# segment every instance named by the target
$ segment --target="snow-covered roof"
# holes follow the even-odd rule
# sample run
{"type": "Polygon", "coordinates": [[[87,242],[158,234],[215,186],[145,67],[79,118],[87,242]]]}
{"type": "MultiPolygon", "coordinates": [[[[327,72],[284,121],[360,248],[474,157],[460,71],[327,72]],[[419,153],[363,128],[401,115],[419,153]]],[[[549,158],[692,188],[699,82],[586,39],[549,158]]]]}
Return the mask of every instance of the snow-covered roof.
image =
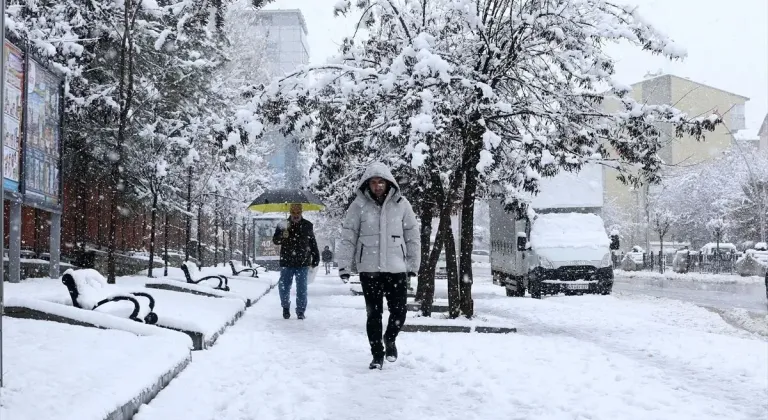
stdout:
{"type": "Polygon", "coordinates": [[[551,213],[549,214],[539,214],[531,227],[531,244],[537,248],[557,248],[608,247],[609,242],[602,219],[596,215],[583,213],[551,213]]]}
{"type": "Polygon", "coordinates": [[[758,129],[743,129],[733,133],[734,140],[741,141],[759,141],[758,129]]]}
{"type": "Polygon", "coordinates": [[[678,79],[687,81],[695,84],[701,86],[711,89],[723,92],[733,96],[747,100],[749,100],[749,97],[732,92],[699,82],[686,77],[683,77],[668,73],[664,74],[650,75],[641,81],[632,84],[632,86],[636,86],[644,82],[655,79],[660,78],[668,77],[672,78],[673,77],[678,79]]]}

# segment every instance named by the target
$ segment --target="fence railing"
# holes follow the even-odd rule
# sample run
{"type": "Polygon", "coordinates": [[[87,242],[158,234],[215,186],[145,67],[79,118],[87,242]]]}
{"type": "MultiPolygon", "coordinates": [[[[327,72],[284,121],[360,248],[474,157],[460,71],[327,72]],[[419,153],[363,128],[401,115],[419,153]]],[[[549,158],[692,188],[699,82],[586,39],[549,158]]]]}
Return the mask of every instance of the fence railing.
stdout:
{"type": "Polygon", "coordinates": [[[651,271],[660,272],[673,271],[681,273],[733,274],[735,270],[735,263],[738,258],[738,254],[726,252],[706,255],[695,252],[669,254],[655,253],[623,252],[613,254],[613,263],[614,269],[621,269],[633,271],[651,271]],[[632,264],[624,262],[625,258],[631,259],[632,264]]]}

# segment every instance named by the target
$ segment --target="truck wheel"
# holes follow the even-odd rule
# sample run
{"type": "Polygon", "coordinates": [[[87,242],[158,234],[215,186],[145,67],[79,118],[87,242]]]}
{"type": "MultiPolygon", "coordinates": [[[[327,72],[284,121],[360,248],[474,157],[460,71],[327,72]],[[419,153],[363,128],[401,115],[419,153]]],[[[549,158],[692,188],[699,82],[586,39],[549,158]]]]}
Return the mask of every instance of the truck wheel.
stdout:
{"type": "Polygon", "coordinates": [[[540,280],[536,279],[531,279],[529,282],[529,290],[532,298],[537,299],[541,299],[542,293],[542,285],[540,280]]]}
{"type": "Polygon", "coordinates": [[[517,291],[510,290],[509,288],[505,286],[506,296],[509,297],[516,297],[517,295],[517,291]]]}
{"type": "Polygon", "coordinates": [[[524,297],[525,295],[525,287],[524,283],[522,279],[518,279],[516,283],[517,283],[517,292],[516,296],[519,297],[524,297]]]}

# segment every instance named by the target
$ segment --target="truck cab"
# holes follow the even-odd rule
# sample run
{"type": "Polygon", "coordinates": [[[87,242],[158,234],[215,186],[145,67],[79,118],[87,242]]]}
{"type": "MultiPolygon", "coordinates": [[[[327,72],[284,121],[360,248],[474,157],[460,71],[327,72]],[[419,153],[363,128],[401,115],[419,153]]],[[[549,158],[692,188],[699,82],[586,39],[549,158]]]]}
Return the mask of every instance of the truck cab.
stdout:
{"type": "Polygon", "coordinates": [[[611,293],[613,284],[613,264],[611,254],[612,243],[608,236],[601,216],[602,200],[602,170],[588,167],[577,174],[563,173],[542,184],[541,193],[533,199],[530,206],[535,210],[522,215],[506,212],[500,202],[490,200],[491,264],[493,282],[506,288],[507,296],[524,296],[527,289],[534,299],[547,294],[558,294],[611,293]]]}
{"type": "Polygon", "coordinates": [[[568,294],[598,293],[610,294],[613,284],[613,269],[610,248],[610,241],[606,233],[602,219],[597,215],[588,213],[551,213],[538,215],[532,221],[525,218],[514,221],[515,230],[502,233],[499,238],[492,239],[491,266],[494,283],[505,287],[509,296],[524,296],[526,289],[530,291],[532,297],[539,298],[543,295],[563,293],[568,294]]]}

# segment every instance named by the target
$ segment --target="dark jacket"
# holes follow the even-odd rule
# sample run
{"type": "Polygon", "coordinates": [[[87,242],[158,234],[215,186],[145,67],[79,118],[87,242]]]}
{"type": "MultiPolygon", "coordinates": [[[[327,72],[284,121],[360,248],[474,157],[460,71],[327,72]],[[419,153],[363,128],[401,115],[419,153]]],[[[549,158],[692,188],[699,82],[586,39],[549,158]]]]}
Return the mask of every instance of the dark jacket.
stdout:
{"type": "Polygon", "coordinates": [[[322,253],[322,261],[325,262],[332,262],[333,260],[333,253],[332,253],[329,248],[328,250],[324,250],[322,253]]]}
{"type": "Polygon", "coordinates": [[[283,239],[283,229],[278,226],[273,237],[273,243],[281,246],[280,253],[280,267],[300,267],[317,266],[319,263],[319,253],[313,229],[313,224],[305,219],[301,219],[298,223],[292,223],[289,219],[287,229],[288,233],[288,237],[283,239]]]}

